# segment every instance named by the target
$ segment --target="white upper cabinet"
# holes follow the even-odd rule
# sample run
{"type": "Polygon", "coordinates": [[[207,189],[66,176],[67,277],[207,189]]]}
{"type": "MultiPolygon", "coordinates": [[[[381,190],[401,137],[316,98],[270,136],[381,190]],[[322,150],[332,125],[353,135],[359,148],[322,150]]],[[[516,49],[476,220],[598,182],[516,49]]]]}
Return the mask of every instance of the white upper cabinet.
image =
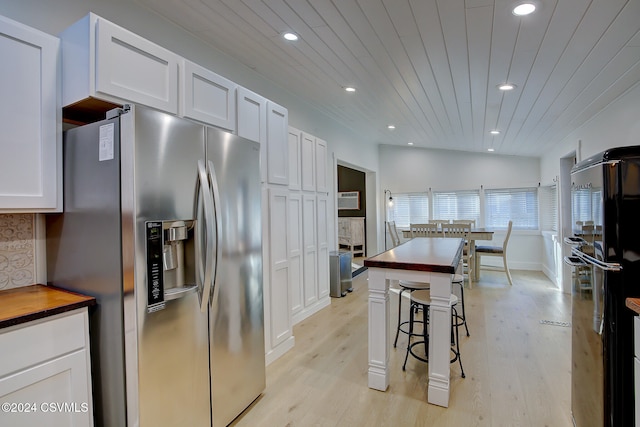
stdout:
{"type": "Polygon", "coordinates": [[[301,184],[302,190],[309,191],[316,191],[316,167],[315,150],[316,152],[315,142],[316,138],[312,135],[303,132],[301,140],[301,184]]]}
{"type": "Polygon", "coordinates": [[[327,193],[328,191],[327,159],[328,153],[327,145],[326,141],[316,138],[315,141],[315,152],[316,174],[316,191],[322,193],[327,193]]]}
{"type": "Polygon", "coordinates": [[[260,143],[261,157],[261,182],[267,182],[267,149],[266,145],[267,139],[267,100],[261,96],[238,85],[237,92],[237,135],[260,143]]]}
{"type": "Polygon", "coordinates": [[[229,80],[188,60],[183,60],[183,72],[180,101],[182,116],[196,120],[233,132],[236,128],[236,93],[237,85],[229,80]]]}
{"type": "Polygon", "coordinates": [[[289,181],[288,140],[288,113],[286,109],[268,100],[267,105],[267,164],[268,182],[272,184],[288,185],[289,181]]]}
{"type": "Polygon", "coordinates": [[[0,67],[0,93],[3,101],[0,116],[0,213],[17,212],[56,212],[62,210],[62,157],[61,122],[59,96],[59,40],[55,37],[0,16],[0,54],[4,63],[0,67]]]}
{"type": "Polygon", "coordinates": [[[300,152],[301,148],[301,139],[302,135],[301,131],[292,127],[289,127],[288,135],[289,157],[288,159],[289,163],[289,188],[293,190],[301,190],[301,170],[300,166],[301,156],[300,152]]]}
{"type": "Polygon", "coordinates": [[[172,52],[157,45],[94,14],[91,13],[65,30],[61,35],[63,55],[62,60],[62,86],[63,90],[62,105],[68,106],[91,97],[119,104],[126,102],[138,103],[174,114],[178,114],[178,73],[180,57],[172,52]]]}

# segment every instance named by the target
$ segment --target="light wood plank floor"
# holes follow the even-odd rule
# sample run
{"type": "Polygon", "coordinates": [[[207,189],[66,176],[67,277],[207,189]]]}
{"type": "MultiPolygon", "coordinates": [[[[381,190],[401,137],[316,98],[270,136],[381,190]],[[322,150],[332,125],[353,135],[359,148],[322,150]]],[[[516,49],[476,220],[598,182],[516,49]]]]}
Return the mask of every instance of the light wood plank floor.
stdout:
{"type": "MultiPolygon", "coordinates": [[[[235,426],[480,426],[571,426],[570,409],[570,327],[542,324],[541,320],[570,322],[570,297],[557,291],[541,272],[513,271],[514,287],[509,286],[503,273],[482,270],[480,282],[471,289],[465,289],[465,299],[471,337],[461,336],[461,349],[466,378],[461,378],[459,366],[452,363],[450,407],[444,408],[427,404],[426,385],[427,365],[410,357],[405,372],[401,369],[407,337],[401,335],[397,349],[392,350],[390,386],[386,393],[367,388],[367,272],[360,274],[354,281],[354,292],[343,298],[330,300],[332,305],[294,327],[295,348],[267,367],[267,388],[263,395],[234,422],[235,426]]],[[[397,293],[391,293],[391,314],[394,328],[397,314],[397,293]]]]}

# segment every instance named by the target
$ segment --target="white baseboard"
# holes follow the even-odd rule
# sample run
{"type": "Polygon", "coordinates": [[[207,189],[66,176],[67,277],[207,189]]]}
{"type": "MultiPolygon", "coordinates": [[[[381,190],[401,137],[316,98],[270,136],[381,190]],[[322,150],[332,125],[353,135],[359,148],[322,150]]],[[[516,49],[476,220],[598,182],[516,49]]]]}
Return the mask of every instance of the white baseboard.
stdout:
{"type": "Polygon", "coordinates": [[[265,365],[267,366],[293,348],[295,344],[295,338],[296,337],[292,336],[265,354],[265,365]]]}
{"type": "Polygon", "coordinates": [[[554,271],[553,271],[547,267],[549,266],[543,265],[542,268],[543,273],[557,286],[559,286],[558,279],[555,275],[554,271]]]}
{"type": "Polygon", "coordinates": [[[328,296],[316,302],[312,305],[304,308],[304,309],[297,313],[292,316],[293,326],[305,319],[319,311],[324,308],[330,305],[331,301],[330,297],[328,296]]]}

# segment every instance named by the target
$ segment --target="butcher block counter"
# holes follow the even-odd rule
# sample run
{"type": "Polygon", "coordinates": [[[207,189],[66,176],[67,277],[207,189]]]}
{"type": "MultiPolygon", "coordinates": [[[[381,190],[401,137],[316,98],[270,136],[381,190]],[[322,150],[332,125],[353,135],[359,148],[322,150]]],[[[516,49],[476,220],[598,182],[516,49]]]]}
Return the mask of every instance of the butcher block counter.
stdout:
{"type": "Polygon", "coordinates": [[[10,289],[0,291],[0,328],[4,328],[76,309],[93,305],[96,303],[95,298],[63,290],[53,287],[36,284],[29,286],[10,289]]]}
{"type": "Polygon", "coordinates": [[[33,285],[0,291],[0,401],[2,408],[0,415],[0,426],[44,425],[51,426],[93,426],[88,312],[88,307],[96,303],[94,298],[42,285],[33,285]]]}

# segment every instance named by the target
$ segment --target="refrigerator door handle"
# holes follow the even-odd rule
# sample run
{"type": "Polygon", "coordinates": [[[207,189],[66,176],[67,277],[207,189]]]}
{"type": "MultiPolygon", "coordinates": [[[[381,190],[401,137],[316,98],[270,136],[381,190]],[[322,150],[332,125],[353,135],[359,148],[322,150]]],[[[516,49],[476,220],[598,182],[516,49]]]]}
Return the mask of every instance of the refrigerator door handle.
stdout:
{"type": "Polygon", "coordinates": [[[202,219],[197,221],[196,254],[199,260],[197,268],[198,274],[198,278],[202,279],[202,289],[200,301],[200,307],[202,312],[206,312],[208,308],[208,304],[211,292],[212,284],[212,263],[211,254],[213,250],[214,232],[212,227],[214,219],[214,206],[204,161],[198,160],[198,176],[196,194],[197,194],[196,211],[196,215],[200,214],[199,207],[199,201],[202,200],[204,207],[204,215],[202,219]],[[203,225],[206,231],[206,248],[203,254],[202,245],[202,229],[203,225]],[[204,258],[204,275],[202,272],[202,261],[204,258]]]}
{"type": "Polygon", "coordinates": [[[212,291],[208,297],[212,300],[215,290],[218,266],[220,262],[220,251],[221,221],[220,205],[221,201],[215,170],[213,163],[209,159],[207,168],[209,179],[209,181],[213,197],[213,210],[215,225],[215,265],[213,269],[213,275],[211,283],[213,287],[212,291]]]}
{"type": "Polygon", "coordinates": [[[608,271],[612,271],[617,272],[622,270],[622,266],[618,263],[607,263],[603,261],[597,259],[589,255],[588,255],[576,248],[572,248],[572,254],[576,256],[586,263],[590,264],[602,270],[608,271]]]}

